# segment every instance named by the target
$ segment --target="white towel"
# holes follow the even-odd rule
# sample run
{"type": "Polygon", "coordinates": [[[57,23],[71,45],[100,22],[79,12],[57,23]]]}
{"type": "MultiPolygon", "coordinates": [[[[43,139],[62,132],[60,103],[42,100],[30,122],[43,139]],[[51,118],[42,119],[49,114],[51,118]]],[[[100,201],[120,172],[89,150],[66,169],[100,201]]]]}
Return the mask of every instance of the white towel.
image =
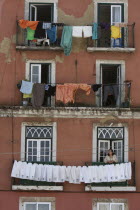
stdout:
{"type": "Polygon", "coordinates": [[[14,163],[11,174],[11,177],[20,178],[20,170],[22,166],[22,162],[20,161],[17,162],[15,159],[14,163]]]}
{"type": "Polygon", "coordinates": [[[29,177],[29,180],[34,180],[35,174],[35,172],[37,165],[35,162],[34,164],[32,164],[29,177]]]}
{"type": "Polygon", "coordinates": [[[60,166],[56,165],[53,167],[52,176],[53,183],[54,182],[60,182],[59,176],[59,172],[60,166]]]}
{"type": "Polygon", "coordinates": [[[26,81],[22,80],[22,84],[20,89],[20,93],[21,92],[25,94],[31,94],[32,92],[33,87],[33,83],[26,81]]]}
{"type": "Polygon", "coordinates": [[[57,178],[59,178],[58,182],[65,182],[66,180],[66,166],[59,166],[59,177],[57,178]]]}
{"type": "Polygon", "coordinates": [[[82,37],[82,34],[83,26],[73,26],[73,30],[72,35],[74,37],[82,37]]]}
{"type": "Polygon", "coordinates": [[[92,36],[92,26],[83,26],[83,32],[84,38],[87,38],[92,36]]]}
{"type": "Polygon", "coordinates": [[[22,179],[26,179],[26,169],[27,163],[26,162],[22,162],[21,168],[20,169],[20,173],[19,177],[22,179]]]}
{"type": "Polygon", "coordinates": [[[30,177],[31,170],[32,166],[32,163],[28,163],[26,166],[26,168],[25,173],[26,171],[25,175],[25,179],[29,179],[30,177]]]}
{"type": "Polygon", "coordinates": [[[71,174],[71,166],[67,166],[66,169],[66,181],[68,181],[72,178],[70,178],[71,174]]]}

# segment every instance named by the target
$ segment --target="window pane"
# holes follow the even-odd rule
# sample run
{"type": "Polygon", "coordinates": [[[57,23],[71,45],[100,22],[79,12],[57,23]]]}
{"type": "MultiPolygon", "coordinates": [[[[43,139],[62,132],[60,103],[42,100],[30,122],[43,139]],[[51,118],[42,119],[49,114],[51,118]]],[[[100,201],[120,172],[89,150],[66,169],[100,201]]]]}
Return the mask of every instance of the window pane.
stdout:
{"type": "Polygon", "coordinates": [[[36,204],[26,204],[25,206],[25,210],[38,210],[36,208],[36,204]]]}
{"type": "Polygon", "coordinates": [[[45,162],[49,162],[50,160],[49,161],[49,156],[46,156],[45,158],[45,162]]]}
{"type": "Polygon", "coordinates": [[[41,147],[44,147],[44,141],[41,141],[41,147]]]}
{"type": "Polygon", "coordinates": [[[39,72],[39,66],[33,66],[32,73],[33,74],[37,74],[38,76],[39,72]]]}
{"type": "Polygon", "coordinates": [[[32,82],[35,83],[39,83],[39,76],[37,75],[32,75],[32,82]]]}
{"type": "Polygon", "coordinates": [[[33,143],[33,147],[37,147],[37,141],[34,141],[33,143]]]}
{"type": "Polygon", "coordinates": [[[113,21],[114,23],[119,22],[121,22],[120,15],[120,7],[113,7],[113,21]]]}
{"type": "Polygon", "coordinates": [[[41,162],[46,162],[44,160],[44,156],[41,156],[40,159],[41,162]]]}
{"type": "Polygon", "coordinates": [[[38,204],[38,210],[49,210],[49,204],[38,204]]]}
{"type": "Polygon", "coordinates": [[[37,155],[37,148],[34,148],[33,151],[33,155],[37,155]]]}
{"type": "Polygon", "coordinates": [[[31,162],[32,160],[32,156],[28,156],[28,161],[31,162]]]}
{"type": "Polygon", "coordinates": [[[110,205],[108,204],[99,204],[99,210],[110,210],[110,205]]]}
{"type": "Polygon", "coordinates": [[[33,156],[33,161],[36,162],[37,160],[37,156],[33,156]]]}
{"type": "Polygon", "coordinates": [[[46,141],[45,146],[48,147],[49,147],[49,141],[46,141]]]}
{"type": "Polygon", "coordinates": [[[111,204],[111,210],[123,210],[123,205],[121,204],[111,204]]]}
{"type": "Polygon", "coordinates": [[[28,141],[28,146],[31,147],[32,147],[32,141],[28,141]]]}

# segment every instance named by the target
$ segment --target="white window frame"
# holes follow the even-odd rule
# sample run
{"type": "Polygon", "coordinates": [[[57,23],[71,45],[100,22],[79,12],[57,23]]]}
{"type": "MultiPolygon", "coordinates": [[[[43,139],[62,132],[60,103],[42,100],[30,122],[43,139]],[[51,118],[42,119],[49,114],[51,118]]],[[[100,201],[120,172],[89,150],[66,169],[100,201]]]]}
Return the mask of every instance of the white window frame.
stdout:
{"type": "Polygon", "coordinates": [[[118,1],[114,2],[113,0],[93,0],[94,6],[94,17],[93,22],[98,22],[98,4],[101,3],[107,3],[112,4],[116,3],[120,4],[124,4],[124,22],[127,23],[128,23],[128,0],[119,0],[119,3],[118,1]]]}
{"type": "MultiPolygon", "coordinates": [[[[125,61],[121,60],[96,60],[96,84],[101,84],[102,81],[101,80],[102,73],[101,69],[101,65],[105,65],[103,64],[110,65],[120,65],[121,67],[121,71],[120,84],[123,84],[125,80],[125,61]]],[[[99,92],[100,90],[96,92],[96,104],[99,108],[100,104],[100,100],[101,94],[99,98],[99,92]]],[[[123,102],[125,94],[124,88],[122,88],[121,101],[123,102]]]]}
{"type": "Polygon", "coordinates": [[[45,64],[49,64],[51,65],[51,69],[50,73],[51,83],[54,84],[56,83],[56,75],[55,77],[56,73],[56,62],[53,60],[26,60],[26,67],[25,76],[26,80],[30,80],[30,66],[33,65],[38,65],[43,64],[47,63],[45,64]]]}
{"type": "MultiPolygon", "coordinates": [[[[124,152],[125,148],[123,148],[123,140],[116,140],[112,141],[112,148],[114,152],[114,143],[122,142],[121,143],[121,156],[123,160],[123,150],[124,152]]],[[[118,155],[115,153],[117,157],[118,159],[118,155]]]]}
{"type": "Polygon", "coordinates": [[[118,23],[122,22],[122,6],[120,5],[111,5],[111,25],[114,25],[114,23],[118,23]],[[113,22],[113,8],[117,8],[116,7],[120,9],[120,21],[118,22],[113,22]]]}
{"type": "MultiPolygon", "coordinates": [[[[40,160],[41,154],[40,155],[41,146],[41,141],[49,142],[49,162],[50,162],[52,157],[51,156],[52,152],[51,154],[51,141],[53,140],[49,139],[27,139],[26,152],[26,161],[28,161],[28,143],[29,141],[36,142],[37,142],[37,156],[36,154],[37,158],[37,161],[42,161],[40,160]]],[[[32,155],[32,157],[34,156],[36,155],[32,155]]],[[[45,158],[45,155],[44,156],[45,158]]]]}
{"type": "MultiPolygon", "coordinates": [[[[114,124],[110,127],[124,127],[124,149],[125,147],[124,152],[124,162],[128,162],[129,158],[129,140],[128,129],[128,125],[124,123],[125,124],[121,123],[111,123],[114,124]]],[[[99,127],[103,127],[103,126],[100,126],[102,125],[98,123],[96,124],[97,123],[93,124],[93,132],[92,136],[93,134],[92,141],[92,162],[96,162],[98,161],[97,156],[97,152],[98,148],[97,143],[97,128],[99,127]]],[[[106,124],[108,123],[104,124],[104,126],[105,127],[109,127],[110,125],[111,124],[106,124]]],[[[109,117],[109,121],[110,123],[110,119],[109,117]]]]}
{"type": "Polygon", "coordinates": [[[30,5],[30,21],[32,18],[31,19],[32,15],[32,6],[35,10],[35,16],[33,21],[36,21],[37,19],[37,7],[34,5],[30,5]]]}
{"type": "Polygon", "coordinates": [[[39,74],[38,83],[41,83],[41,64],[31,64],[30,72],[31,76],[30,74],[30,80],[33,84],[33,67],[34,67],[38,66],[39,70],[39,74]]]}
{"type": "Polygon", "coordinates": [[[31,126],[39,126],[37,127],[44,126],[51,126],[53,127],[52,142],[52,161],[55,162],[56,160],[57,150],[56,152],[57,148],[57,123],[55,122],[51,123],[47,123],[31,122],[23,122],[21,128],[21,157],[20,155],[21,161],[27,160],[26,159],[26,154],[25,156],[26,150],[25,146],[26,144],[26,127],[31,126]]]}
{"type": "Polygon", "coordinates": [[[29,204],[36,204],[36,210],[38,210],[38,205],[41,204],[48,204],[49,206],[49,210],[51,210],[51,202],[24,202],[24,210],[26,210],[26,205],[29,204]]]}
{"type": "Polygon", "coordinates": [[[58,12],[58,0],[25,0],[25,16],[24,14],[25,19],[29,20],[30,19],[29,15],[30,11],[29,13],[30,9],[30,3],[35,3],[33,4],[38,3],[44,4],[47,3],[45,4],[49,3],[53,3],[54,5],[54,17],[53,18],[55,23],[57,23],[58,16],[57,12],[58,14],[57,10],[58,12]]]}
{"type": "Polygon", "coordinates": [[[99,144],[98,151],[98,162],[100,158],[100,143],[103,142],[107,142],[108,144],[108,151],[110,148],[110,140],[98,140],[98,146],[99,144]]]}
{"type": "Polygon", "coordinates": [[[107,205],[109,205],[109,209],[107,210],[112,210],[111,206],[114,205],[122,205],[122,210],[124,210],[124,203],[114,203],[102,202],[98,202],[97,205],[97,210],[99,210],[100,204],[107,205]]]}

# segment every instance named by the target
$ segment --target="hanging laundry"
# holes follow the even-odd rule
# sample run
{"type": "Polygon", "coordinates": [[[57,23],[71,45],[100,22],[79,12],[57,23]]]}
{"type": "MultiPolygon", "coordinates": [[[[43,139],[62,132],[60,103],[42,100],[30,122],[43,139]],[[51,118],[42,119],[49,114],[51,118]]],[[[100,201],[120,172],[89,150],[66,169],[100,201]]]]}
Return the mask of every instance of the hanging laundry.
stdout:
{"type": "Polygon", "coordinates": [[[43,27],[42,25],[43,29],[51,29],[51,23],[49,23],[43,22],[43,27]]]}
{"type": "Polygon", "coordinates": [[[84,90],[86,93],[86,95],[89,95],[91,90],[91,86],[86,84],[66,84],[62,85],[57,85],[56,90],[56,101],[60,101],[64,103],[65,104],[72,102],[73,104],[75,101],[75,95],[77,90],[80,89],[84,90]]]}
{"type": "Polygon", "coordinates": [[[25,99],[28,98],[32,98],[32,94],[23,94],[23,98],[25,99]]]}
{"type": "Polygon", "coordinates": [[[127,27],[128,25],[128,24],[123,22],[121,23],[115,23],[115,26],[120,27],[127,27]]]}
{"type": "Polygon", "coordinates": [[[91,86],[94,92],[96,92],[103,86],[100,84],[94,84],[91,86]]]}
{"type": "Polygon", "coordinates": [[[20,93],[21,92],[25,94],[31,94],[32,92],[33,87],[33,83],[31,82],[22,80],[22,84],[20,89],[20,93]]]}
{"type": "Polygon", "coordinates": [[[92,36],[92,26],[73,26],[73,31],[72,36],[75,37],[82,37],[87,38],[92,36]]]}
{"type": "Polygon", "coordinates": [[[104,95],[103,102],[107,103],[105,102],[107,102],[108,95],[113,95],[115,98],[116,102],[117,102],[119,91],[119,86],[117,85],[104,85],[104,95]]]}
{"type": "Polygon", "coordinates": [[[49,85],[46,84],[45,86],[45,90],[47,90],[48,92],[49,88],[49,85]]]}
{"type": "Polygon", "coordinates": [[[25,20],[21,19],[23,20],[19,20],[19,26],[24,29],[28,27],[33,30],[36,30],[37,26],[39,21],[33,21],[25,20]]]}
{"type": "Polygon", "coordinates": [[[56,40],[57,36],[57,32],[56,28],[57,30],[56,26],[52,26],[52,27],[47,29],[46,32],[47,32],[47,36],[50,40],[51,43],[54,43],[56,40]]]}
{"type": "Polygon", "coordinates": [[[28,27],[27,28],[27,35],[26,39],[29,40],[34,40],[34,38],[35,30],[33,30],[28,27]]]}
{"type": "Polygon", "coordinates": [[[110,24],[108,23],[101,23],[99,24],[101,28],[101,29],[110,30],[110,24]]]}
{"type": "Polygon", "coordinates": [[[49,85],[49,88],[46,92],[46,93],[48,97],[55,96],[56,92],[56,86],[49,85]]]}
{"type": "Polygon", "coordinates": [[[41,107],[44,101],[45,91],[45,84],[35,83],[33,87],[33,92],[32,103],[33,107],[37,108],[41,107]]]}
{"type": "Polygon", "coordinates": [[[111,26],[111,38],[118,39],[116,38],[121,38],[121,28],[116,26],[111,26]]]}
{"type": "Polygon", "coordinates": [[[63,182],[67,181],[70,183],[76,184],[80,184],[80,182],[89,183],[95,183],[112,182],[130,180],[132,176],[132,172],[131,163],[129,162],[130,163],[111,164],[95,166],[77,166],[79,167],[73,166],[59,166],[38,164],[34,163],[30,163],[18,161],[14,161],[13,170],[12,168],[11,177],[12,177],[37,181],[56,182],[63,182]]]}
{"type": "Polygon", "coordinates": [[[92,38],[93,40],[97,40],[98,38],[98,24],[97,23],[93,23],[92,34],[92,38]]]}
{"type": "Polygon", "coordinates": [[[63,29],[61,40],[60,46],[64,49],[64,53],[66,56],[70,55],[72,48],[72,26],[64,26],[63,29]]]}
{"type": "Polygon", "coordinates": [[[46,38],[46,33],[44,28],[43,30],[43,22],[39,22],[36,29],[34,36],[36,39],[42,39],[46,38]]]}

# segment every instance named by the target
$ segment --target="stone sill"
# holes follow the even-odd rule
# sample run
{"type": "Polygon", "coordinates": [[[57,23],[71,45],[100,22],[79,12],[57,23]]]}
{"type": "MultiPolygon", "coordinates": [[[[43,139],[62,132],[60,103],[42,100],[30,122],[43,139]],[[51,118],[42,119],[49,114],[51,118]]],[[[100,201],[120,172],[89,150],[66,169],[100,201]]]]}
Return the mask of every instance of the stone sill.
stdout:
{"type": "Polygon", "coordinates": [[[55,47],[49,46],[51,47],[47,46],[39,46],[41,47],[37,46],[16,46],[16,50],[31,51],[33,51],[44,50],[42,51],[47,50],[58,51],[62,51],[63,49],[64,48],[53,46],[55,47]]]}
{"type": "Polygon", "coordinates": [[[101,192],[108,191],[114,191],[112,192],[121,191],[126,191],[124,192],[131,191],[136,191],[136,187],[132,186],[120,187],[122,186],[118,187],[113,186],[115,187],[108,187],[104,186],[100,187],[95,186],[97,187],[92,186],[88,185],[90,186],[86,186],[85,189],[86,192],[91,191],[101,192]]]}
{"type": "Polygon", "coordinates": [[[134,48],[109,48],[95,47],[88,47],[87,50],[89,52],[115,52],[130,53],[135,52],[136,49],[134,48]]]}
{"type": "Polygon", "coordinates": [[[28,186],[16,185],[12,185],[12,190],[17,191],[34,191],[32,190],[37,191],[63,191],[63,186],[28,186]]]}

